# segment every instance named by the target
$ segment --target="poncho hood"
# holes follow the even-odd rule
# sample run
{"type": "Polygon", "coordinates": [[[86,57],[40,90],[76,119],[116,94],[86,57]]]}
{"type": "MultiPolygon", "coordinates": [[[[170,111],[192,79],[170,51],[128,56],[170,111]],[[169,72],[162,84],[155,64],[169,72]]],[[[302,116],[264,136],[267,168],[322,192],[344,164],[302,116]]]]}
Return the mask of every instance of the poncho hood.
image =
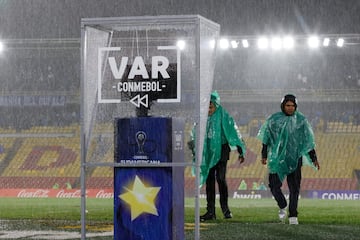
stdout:
{"type": "Polygon", "coordinates": [[[218,93],[216,92],[218,91],[213,91],[211,94],[211,96],[210,101],[214,103],[213,104],[217,107],[220,106],[220,97],[218,93]]]}

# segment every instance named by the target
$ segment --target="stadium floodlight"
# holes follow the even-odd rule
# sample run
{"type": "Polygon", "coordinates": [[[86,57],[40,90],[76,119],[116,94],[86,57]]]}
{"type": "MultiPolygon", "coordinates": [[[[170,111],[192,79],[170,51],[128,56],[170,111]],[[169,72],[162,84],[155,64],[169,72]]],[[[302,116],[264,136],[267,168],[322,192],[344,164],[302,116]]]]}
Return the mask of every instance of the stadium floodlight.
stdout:
{"type": "Polygon", "coordinates": [[[344,43],[344,39],[343,38],[339,38],[336,43],[337,46],[339,47],[343,47],[344,43]]]}
{"type": "Polygon", "coordinates": [[[282,48],[282,39],[279,37],[273,37],[271,40],[271,48],[274,50],[278,50],[282,48]]]}
{"type": "Polygon", "coordinates": [[[219,43],[219,47],[222,49],[228,49],[229,47],[229,43],[228,39],[224,38],[220,39],[219,43]]]}
{"type": "Polygon", "coordinates": [[[258,48],[261,49],[267,49],[269,44],[268,41],[269,40],[265,37],[260,37],[259,39],[258,37],[257,44],[258,48]]]}
{"type": "Polygon", "coordinates": [[[242,42],[243,49],[244,48],[248,48],[249,47],[249,43],[247,39],[243,39],[242,42]]]}
{"type": "Polygon", "coordinates": [[[1,54],[4,50],[4,46],[3,42],[0,41],[0,52],[1,54]]]}
{"type": "Polygon", "coordinates": [[[184,50],[186,45],[186,44],[184,40],[178,40],[177,42],[177,46],[180,50],[184,50]]]}
{"type": "Polygon", "coordinates": [[[238,48],[239,42],[234,40],[233,39],[230,43],[233,49],[234,49],[238,48]]]}
{"type": "Polygon", "coordinates": [[[283,48],[286,49],[293,49],[295,44],[295,42],[293,38],[294,37],[289,36],[285,36],[283,39],[283,48]]]}
{"type": "Polygon", "coordinates": [[[209,45],[210,49],[214,49],[216,45],[216,41],[212,39],[212,40],[209,41],[209,45]]]}
{"type": "Polygon", "coordinates": [[[318,48],[319,46],[319,38],[316,36],[311,36],[309,37],[307,42],[309,47],[312,48],[318,48]]]}
{"type": "Polygon", "coordinates": [[[330,39],[326,37],[326,38],[323,39],[323,45],[324,47],[328,47],[330,43],[330,39]]]}

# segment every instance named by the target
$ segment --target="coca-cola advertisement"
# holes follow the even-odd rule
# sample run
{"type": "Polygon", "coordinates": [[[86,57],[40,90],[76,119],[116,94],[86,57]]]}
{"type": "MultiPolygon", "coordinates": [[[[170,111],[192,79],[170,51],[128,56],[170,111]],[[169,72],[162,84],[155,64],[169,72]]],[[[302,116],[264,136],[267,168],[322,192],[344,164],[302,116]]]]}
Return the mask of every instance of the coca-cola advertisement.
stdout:
{"type": "MultiPolygon", "coordinates": [[[[7,197],[28,198],[81,198],[81,189],[1,189],[0,193],[0,197],[7,197]]],[[[113,189],[86,189],[86,197],[91,198],[98,198],[109,199],[113,198],[114,194],[113,193],[113,189]]]]}

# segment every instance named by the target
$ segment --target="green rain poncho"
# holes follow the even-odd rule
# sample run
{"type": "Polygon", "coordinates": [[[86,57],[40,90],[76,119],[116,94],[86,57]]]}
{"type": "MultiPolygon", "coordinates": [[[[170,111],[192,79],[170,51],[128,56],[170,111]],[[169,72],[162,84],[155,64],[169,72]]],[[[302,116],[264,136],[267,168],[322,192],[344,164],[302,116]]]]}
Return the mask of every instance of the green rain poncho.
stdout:
{"type": "Polygon", "coordinates": [[[303,114],[297,111],[293,115],[288,116],[281,112],[276,113],[269,117],[262,126],[257,136],[262,142],[268,146],[268,166],[270,173],[277,173],[282,182],[286,176],[291,173],[297,168],[298,160],[302,157],[304,165],[312,166],[316,169],[312,163],[310,158],[308,152],[315,148],[314,134],[309,123],[303,114]]]}
{"type": "Polygon", "coordinates": [[[246,151],[245,145],[241,138],[241,135],[237,128],[235,123],[233,119],[229,114],[220,104],[220,98],[217,92],[215,90],[211,95],[211,101],[216,105],[216,111],[210,116],[208,116],[205,137],[202,159],[200,167],[200,187],[205,183],[208,176],[209,170],[217,164],[221,157],[221,148],[222,144],[228,143],[231,149],[233,150],[237,149],[236,146],[241,147],[243,155],[245,155],[246,151]]]}

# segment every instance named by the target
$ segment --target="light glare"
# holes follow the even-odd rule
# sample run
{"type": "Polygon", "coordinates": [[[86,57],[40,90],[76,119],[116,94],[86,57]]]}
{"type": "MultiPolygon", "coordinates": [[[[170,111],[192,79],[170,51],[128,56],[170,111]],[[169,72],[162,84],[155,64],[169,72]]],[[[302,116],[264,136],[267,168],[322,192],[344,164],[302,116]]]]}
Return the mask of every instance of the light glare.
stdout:
{"type": "Polygon", "coordinates": [[[215,40],[210,40],[209,43],[209,47],[212,49],[214,49],[216,45],[216,44],[215,40]]]}
{"type": "Polygon", "coordinates": [[[328,38],[324,38],[323,42],[323,46],[326,47],[328,47],[330,43],[330,39],[328,38]]]}
{"type": "Polygon", "coordinates": [[[311,48],[318,48],[319,46],[319,38],[316,36],[310,36],[308,39],[308,46],[311,48]]]}
{"type": "Polygon", "coordinates": [[[232,47],[233,48],[235,49],[238,48],[238,44],[240,43],[234,40],[233,40],[230,42],[232,47]]]}
{"type": "Polygon", "coordinates": [[[343,47],[344,43],[344,39],[343,38],[339,38],[336,44],[337,44],[338,47],[343,47]]]}
{"type": "Polygon", "coordinates": [[[291,37],[289,36],[285,36],[287,37],[284,37],[283,41],[283,45],[284,49],[293,49],[295,44],[294,41],[295,40],[291,37]]]}
{"type": "Polygon", "coordinates": [[[242,41],[242,45],[244,48],[248,48],[249,47],[249,43],[248,40],[244,39],[242,41]]]}
{"type": "Polygon", "coordinates": [[[268,39],[264,37],[262,37],[258,39],[257,44],[258,48],[261,49],[267,49],[269,44],[268,41],[268,39]]]}
{"type": "Polygon", "coordinates": [[[178,40],[177,42],[177,46],[180,50],[184,50],[186,45],[184,40],[178,40]]]}
{"type": "Polygon", "coordinates": [[[226,39],[220,39],[219,44],[220,48],[223,49],[228,49],[229,47],[229,41],[226,39]]]}

